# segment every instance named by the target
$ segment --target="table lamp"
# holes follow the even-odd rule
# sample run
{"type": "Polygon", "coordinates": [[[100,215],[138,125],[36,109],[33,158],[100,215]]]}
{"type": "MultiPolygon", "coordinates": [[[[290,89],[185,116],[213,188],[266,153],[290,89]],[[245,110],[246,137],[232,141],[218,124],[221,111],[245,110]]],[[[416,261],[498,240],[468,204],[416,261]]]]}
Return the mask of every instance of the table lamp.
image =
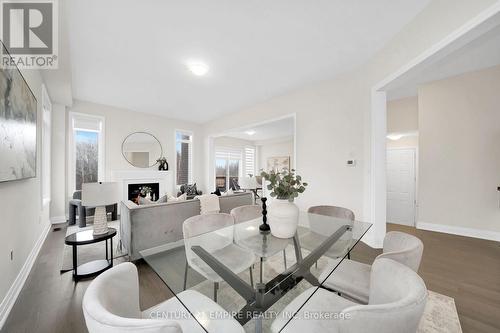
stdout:
{"type": "Polygon", "coordinates": [[[255,190],[257,187],[257,181],[255,177],[249,177],[246,176],[239,178],[239,182],[240,188],[247,190],[255,190]]]}
{"type": "Polygon", "coordinates": [[[82,183],[82,205],[86,207],[96,207],[94,216],[93,233],[95,235],[100,235],[108,232],[106,209],[106,206],[114,204],[119,201],[119,194],[118,183],[114,182],[101,182],[97,183],[82,183]]]}

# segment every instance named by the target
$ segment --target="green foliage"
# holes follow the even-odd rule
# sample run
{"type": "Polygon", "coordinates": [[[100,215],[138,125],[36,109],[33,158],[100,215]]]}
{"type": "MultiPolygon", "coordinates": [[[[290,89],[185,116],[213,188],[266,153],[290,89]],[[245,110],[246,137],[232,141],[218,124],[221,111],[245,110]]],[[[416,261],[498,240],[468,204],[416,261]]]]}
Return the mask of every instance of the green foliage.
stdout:
{"type": "Polygon", "coordinates": [[[272,171],[268,173],[263,171],[261,172],[261,176],[270,183],[266,188],[271,191],[270,195],[278,199],[282,199],[292,201],[301,193],[303,193],[308,185],[306,182],[302,182],[302,179],[300,175],[296,175],[294,168],[290,171],[285,169],[280,172],[272,171]]]}

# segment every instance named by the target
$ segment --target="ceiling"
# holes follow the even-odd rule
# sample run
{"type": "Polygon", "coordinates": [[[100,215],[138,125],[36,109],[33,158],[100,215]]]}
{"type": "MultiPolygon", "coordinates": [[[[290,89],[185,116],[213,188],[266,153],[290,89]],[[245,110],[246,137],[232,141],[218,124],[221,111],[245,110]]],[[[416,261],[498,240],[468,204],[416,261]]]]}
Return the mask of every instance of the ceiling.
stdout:
{"type": "Polygon", "coordinates": [[[275,139],[288,139],[294,135],[294,118],[289,117],[282,119],[278,120],[255,126],[246,127],[224,133],[223,137],[224,136],[253,141],[263,141],[275,139]],[[250,135],[245,132],[250,131],[250,130],[256,132],[252,135],[250,135]]]}
{"type": "Polygon", "coordinates": [[[311,0],[246,1],[226,0],[203,1],[199,0],[141,0],[69,0],[68,6],[72,85],[73,98],[202,123],[313,82],[324,80],[363,64],[423,9],[431,0],[311,0]],[[200,60],[210,65],[210,70],[205,77],[196,77],[185,68],[185,61],[200,60]]]}
{"type": "Polygon", "coordinates": [[[446,56],[430,64],[423,69],[388,87],[387,95],[389,100],[393,100],[413,96],[417,96],[419,86],[426,83],[443,79],[495,66],[500,64],[500,14],[499,17],[494,23],[498,25],[479,37],[473,40],[446,56]]]}

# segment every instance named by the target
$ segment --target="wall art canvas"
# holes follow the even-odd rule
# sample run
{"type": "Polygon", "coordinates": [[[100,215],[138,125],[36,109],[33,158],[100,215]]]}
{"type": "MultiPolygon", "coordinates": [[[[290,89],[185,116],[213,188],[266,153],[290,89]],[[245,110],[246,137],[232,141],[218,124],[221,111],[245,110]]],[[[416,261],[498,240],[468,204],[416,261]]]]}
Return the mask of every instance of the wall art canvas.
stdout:
{"type": "MultiPolygon", "coordinates": [[[[0,65],[0,182],[10,181],[36,177],[37,123],[37,102],[35,97],[20,72],[17,68],[5,68],[0,65]]],[[[3,44],[1,44],[3,54],[8,54],[3,44]]]]}
{"type": "Polygon", "coordinates": [[[281,157],[269,157],[267,160],[267,171],[271,171],[273,170],[279,172],[283,171],[283,169],[290,170],[290,156],[283,156],[281,157]]]}

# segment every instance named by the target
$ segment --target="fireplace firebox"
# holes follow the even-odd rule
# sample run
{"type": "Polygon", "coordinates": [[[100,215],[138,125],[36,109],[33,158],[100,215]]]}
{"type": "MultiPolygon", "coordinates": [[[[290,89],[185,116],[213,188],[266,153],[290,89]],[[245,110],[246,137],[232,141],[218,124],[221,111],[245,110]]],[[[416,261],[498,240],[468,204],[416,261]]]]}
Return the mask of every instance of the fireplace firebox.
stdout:
{"type": "MultiPolygon", "coordinates": [[[[144,187],[150,187],[152,191],[151,196],[153,200],[154,201],[158,200],[160,195],[159,190],[159,183],[138,183],[136,184],[128,184],[128,200],[132,200],[137,197],[141,193],[141,189],[144,187]]],[[[144,197],[146,195],[140,195],[144,197]]]]}

